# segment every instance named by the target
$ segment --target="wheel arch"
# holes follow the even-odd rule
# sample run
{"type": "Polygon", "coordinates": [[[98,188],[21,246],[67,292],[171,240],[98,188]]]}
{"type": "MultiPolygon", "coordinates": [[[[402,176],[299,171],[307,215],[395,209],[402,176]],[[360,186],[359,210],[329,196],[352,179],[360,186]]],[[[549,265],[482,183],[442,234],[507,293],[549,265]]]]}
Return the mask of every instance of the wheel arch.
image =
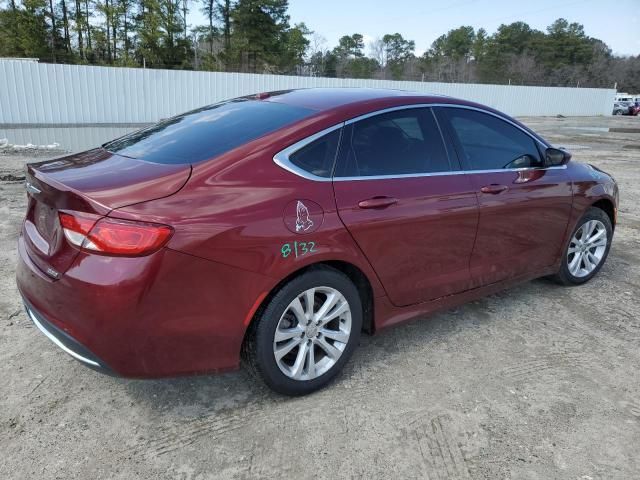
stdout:
{"type": "Polygon", "coordinates": [[[612,229],[615,229],[616,221],[616,212],[614,204],[610,199],[606,198],[602,198],[591,204],[591,207],[600,209],[605,212],[611,221],[612,229]]]}
{"type": "Polygon", "coordinates": [[[362,330],[369,334],[373,334],[375,330],[374,311],[374,298],[373,289],[370,281],[364,272],[358,267],[352,263],[341,260],[324,260],[318,262],[306,265],[292,272],[275,285],[261,301],[246,328],[243,340],[243,346],[252,333],[257,320],[275,294],[287,283],[302,274],[315,269],[324,268],[330,268],[339,271],[347,276],[351,280],[358,290],[362,302],[363,312],[363,317],[362,330]]]}

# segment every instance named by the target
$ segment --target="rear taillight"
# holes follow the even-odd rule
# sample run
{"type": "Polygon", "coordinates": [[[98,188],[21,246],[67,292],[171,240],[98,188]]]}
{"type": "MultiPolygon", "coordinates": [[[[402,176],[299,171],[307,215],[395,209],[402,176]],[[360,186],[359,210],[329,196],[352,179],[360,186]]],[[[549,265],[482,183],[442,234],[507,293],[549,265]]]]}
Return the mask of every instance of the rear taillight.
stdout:
{"type": "Polygon", "coordinates": [[[100,217],[95,215],[77,212],[60,212],[59,216],[61,225],[68,241],[76,247],[86,250],[107,255],[130,256],[141,256],[150,254],[162,247],[169,239],[173,231],[171,227],[161,224],[137,222],[106,217],[100,217]]]}

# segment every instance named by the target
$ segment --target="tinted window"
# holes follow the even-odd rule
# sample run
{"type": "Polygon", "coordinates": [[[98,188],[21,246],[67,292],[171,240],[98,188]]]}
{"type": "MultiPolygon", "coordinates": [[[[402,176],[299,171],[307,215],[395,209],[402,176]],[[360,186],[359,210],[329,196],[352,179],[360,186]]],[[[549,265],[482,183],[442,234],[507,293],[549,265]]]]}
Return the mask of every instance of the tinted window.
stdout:
{"type": "Polygon", "coordinates": [[[133,133],[104,145],[107,150],[125,156],[158,163],[192,163],[212,158],[277,129],[314,113],[312,110],[287,105],[280,103],[242,99],[236,99],[195,110],[160,122],[150,127],[133,133]]]}
{"type": "Polygon", "coordinates": [[[357,122],[345,129],[341,146],[336,176],[345,177],[410,174],[440,172],[451,170],[446,151],[438,127],[430,110],[423,108],[396,111],[371,117],[357,122]]]}
{"type": "Polygon", "coordinates": [[[321,177],[330,177],[333,167],[340,137],[340,128],[318,139],[292,154],[289,158],[290,162],[308,172],[321,177]]]}
{"type": "Polygon", "coordinates": [[[462,154],[466,160],[469,168],[473,170],[487,170],[509,168],[541,167],[542,163],[534,140],[521,130],[503,120],[488,114],[472,110],[456,108],[445,108],[448,117],[462,149],[462,154]]]}

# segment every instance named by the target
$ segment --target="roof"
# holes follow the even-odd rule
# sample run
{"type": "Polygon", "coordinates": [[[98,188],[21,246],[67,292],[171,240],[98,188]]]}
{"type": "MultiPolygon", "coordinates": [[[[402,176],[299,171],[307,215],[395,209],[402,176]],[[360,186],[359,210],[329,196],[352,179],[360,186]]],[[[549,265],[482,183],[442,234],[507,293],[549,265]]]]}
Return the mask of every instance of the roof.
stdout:
{"type": "Polygon", "coordinates": [[[257,100],[283,103],[298,107],[312,109],[318,112],[314,119],[323,128],[366,114],[373,112],[405,105],[434,104],[460,105],[480,109],[494,114],[518,125],[544,143],[543,139],[530,129],[511,117],[490,107],[466,100],[438,94],[430,94],[391,89],[338,87],[336,88],[314,88],[278,91],[262,93],[254,96],[257,100]]]}
{"type": "Polygon", "coordinates": [[[435,94],[425,94],[400,90],[388,89],[341,87],[335,88],[315,88],[288,90],[264,93],[255,96],[259,99],[322,111],[344,106],[386,100],[392,101],[395,99],[400,103],[410,97],[414,99],[419,98],[426,102],[444,98],[435,94]]]}

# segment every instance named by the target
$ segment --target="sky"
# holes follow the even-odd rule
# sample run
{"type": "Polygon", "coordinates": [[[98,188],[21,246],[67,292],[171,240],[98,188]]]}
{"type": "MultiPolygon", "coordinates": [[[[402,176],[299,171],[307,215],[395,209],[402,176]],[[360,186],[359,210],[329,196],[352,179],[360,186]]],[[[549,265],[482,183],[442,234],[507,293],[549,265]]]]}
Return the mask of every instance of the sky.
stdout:
{"type": "MultiPolygon", "coordinates": [[[[584,24],[586,35],[602,39],[617,55],[640,55],[640,0],[538,0],[534,2],[511,0],[439,0],[289,0],[289,12],[292,24],[303,22],[313,31],[326,39],[326,48],[333,49],[341,36],[359,32],[364,35],[365,44],[388,33],[401,33],[405,39],[416,41],[416,55],[422,54],[438,36],[462,25],[470,25],[477,29],[482,27],[492,34],[500,24],[524,21],[532,27],[543,31],[556,19],[562,17],[569,21],[584,24]]],[[[189,22],[194,25],[207,23],[195,0],[192,4],[189,22]]]]}

